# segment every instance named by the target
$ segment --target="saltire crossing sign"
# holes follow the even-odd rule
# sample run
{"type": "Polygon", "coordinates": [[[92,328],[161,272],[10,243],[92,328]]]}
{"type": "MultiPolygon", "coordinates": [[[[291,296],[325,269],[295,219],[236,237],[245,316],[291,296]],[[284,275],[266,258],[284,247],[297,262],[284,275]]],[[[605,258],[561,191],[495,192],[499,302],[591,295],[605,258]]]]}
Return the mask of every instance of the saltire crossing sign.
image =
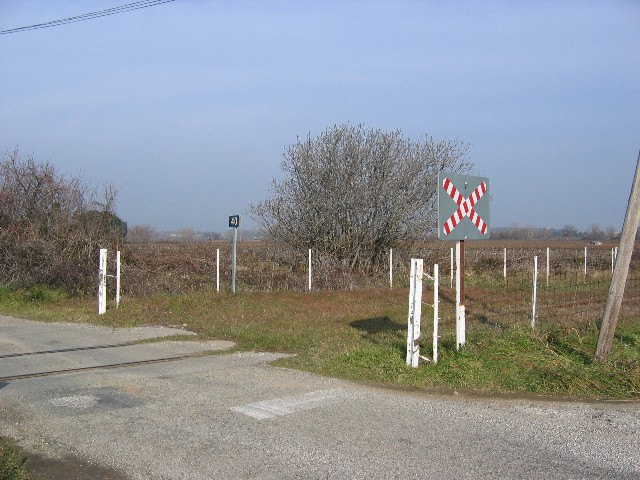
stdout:
{"type": "Polygon", "coordinates": [[[488,178],[442,172],[438,176],[438,239],[445,240],[487,239],[490,237],[489,182],[488,178]]]}

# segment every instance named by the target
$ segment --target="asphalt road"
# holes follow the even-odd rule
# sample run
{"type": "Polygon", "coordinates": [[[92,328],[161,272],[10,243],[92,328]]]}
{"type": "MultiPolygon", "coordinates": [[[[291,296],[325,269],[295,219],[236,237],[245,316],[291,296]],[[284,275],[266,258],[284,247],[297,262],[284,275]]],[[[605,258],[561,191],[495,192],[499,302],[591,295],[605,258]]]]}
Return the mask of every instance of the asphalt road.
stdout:
{"type": "Polygon", "coordinates": [[[84,326],[46,324],[0,317],[0,376],[18,378],[0,382],[0,435],[13,437],[33,454],[42,471],[37,478],[92,479],[384,479],[388,478],[491,479],[636,479],[640,478],[640,404],[597,404],[472,398],[461,395],[442,396],[380,388],[269,366],[280,355],[254,352],[198,355],[201,351],[221,350],[231,345],[223,342],[195,342],[184,340],[131,346],[134,339],[176,334],[172,329],[115,330],[84,326]],[[24,378],[18,372],[57,371],[76,365],[83,370],[24,378]]]}

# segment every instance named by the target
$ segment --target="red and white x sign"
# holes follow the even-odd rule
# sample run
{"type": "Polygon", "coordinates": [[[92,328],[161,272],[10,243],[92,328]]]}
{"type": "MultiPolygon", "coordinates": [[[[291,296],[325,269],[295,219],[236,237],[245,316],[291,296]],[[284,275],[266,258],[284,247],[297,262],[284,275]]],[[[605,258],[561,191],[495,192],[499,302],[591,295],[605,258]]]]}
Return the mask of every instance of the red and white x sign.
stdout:
{"type": "Polygon", "coordinates": [[[450,234],[456,226],[460,223],[463,218],[468,217],[482,235],[486,235],[487,225],[483,219],[477,213],[473,207],[483,196],[487,190],[486,182],[482,181],[469,197],[464,198],[448,177],[444,177],[443,188],[458,206],[458,209],[443,223],[443,229],[446,235],[450,234]]]}

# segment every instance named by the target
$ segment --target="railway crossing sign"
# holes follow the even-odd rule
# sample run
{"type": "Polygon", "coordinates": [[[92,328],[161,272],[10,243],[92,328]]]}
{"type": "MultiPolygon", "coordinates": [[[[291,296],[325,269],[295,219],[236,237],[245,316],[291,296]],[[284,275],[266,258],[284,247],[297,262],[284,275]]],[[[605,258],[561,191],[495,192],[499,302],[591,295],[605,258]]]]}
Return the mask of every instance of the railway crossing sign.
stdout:
{"type": "Polygon", "coordinates": [[[438,239],[446,240],[488,239],[490,235],[489,182],[488,178],[450,173],[440,172],[438,179],[438,239]]]}

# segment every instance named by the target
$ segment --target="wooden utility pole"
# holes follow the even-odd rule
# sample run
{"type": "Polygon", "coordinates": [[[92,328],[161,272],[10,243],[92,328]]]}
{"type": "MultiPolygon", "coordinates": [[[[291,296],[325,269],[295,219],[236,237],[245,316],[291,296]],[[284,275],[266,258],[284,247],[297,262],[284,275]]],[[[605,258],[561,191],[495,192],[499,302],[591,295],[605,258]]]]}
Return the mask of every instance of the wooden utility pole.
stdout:
{"type": "Polygon", "coordinates": [[[597,345],[593,360],[597,363],[607,362],[611,350],[623,296],[630,263],[633,251],[635,238],[640,218],[640,155],[639,153],[631,192],[620,240],[619,251],[614,270],[597,345]]]}

